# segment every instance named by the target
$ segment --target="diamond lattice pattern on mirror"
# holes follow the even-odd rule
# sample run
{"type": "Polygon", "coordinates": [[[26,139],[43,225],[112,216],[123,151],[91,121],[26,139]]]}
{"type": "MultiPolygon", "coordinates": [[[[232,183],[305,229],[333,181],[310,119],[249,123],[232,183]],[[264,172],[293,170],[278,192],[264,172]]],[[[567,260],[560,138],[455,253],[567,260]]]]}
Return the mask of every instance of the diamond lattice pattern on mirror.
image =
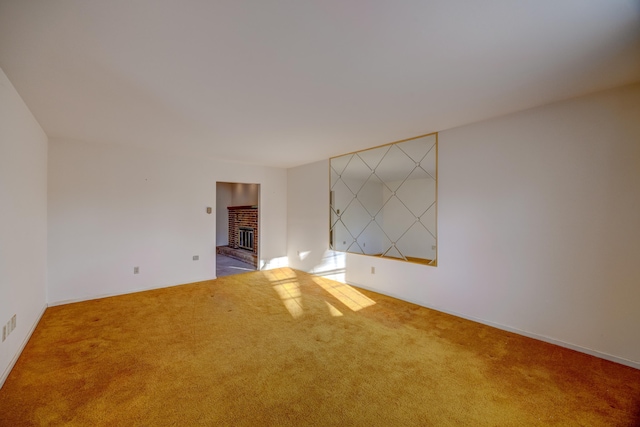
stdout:
{"type": "Polygon", "coordinates": [[[436,261],[436,183],[436,162],[437,138],[435,134],[334,158],[330,161],[331,189],[331,247],[335,250],[388,257],[434,265],[436,261]]]}

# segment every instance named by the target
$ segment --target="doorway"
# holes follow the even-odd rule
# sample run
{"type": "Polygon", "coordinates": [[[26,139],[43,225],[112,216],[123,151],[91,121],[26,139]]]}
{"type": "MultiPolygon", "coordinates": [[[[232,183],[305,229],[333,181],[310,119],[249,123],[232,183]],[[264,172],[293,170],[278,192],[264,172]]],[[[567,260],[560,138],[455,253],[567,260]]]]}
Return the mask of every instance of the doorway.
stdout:
{"type": "Polygon", "coordinates": [[[259,216],[260,184],[225,182],[216,182],[216,276],[221,277],[258,270],[260,237],[259,216]]]}

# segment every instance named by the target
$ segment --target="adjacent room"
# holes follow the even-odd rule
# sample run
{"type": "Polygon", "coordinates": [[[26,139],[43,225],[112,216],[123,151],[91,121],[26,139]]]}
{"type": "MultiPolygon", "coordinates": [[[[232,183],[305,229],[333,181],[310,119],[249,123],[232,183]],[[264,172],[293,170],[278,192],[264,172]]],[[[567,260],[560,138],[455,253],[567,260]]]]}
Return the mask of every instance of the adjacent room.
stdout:
{"type": "Polygon", "coordinates": [[[250,271],[254,271],[258,268],[259,230],[258,220],[259,216],[259,184],[230,183],[218,182],[216,186],[216,278],[250,271]]]}
{"type": "Polygon", "coordinates": [[[640,424],[640,118],[640,2],[633,0],[478,2],[428,0],[421,2],[352,1],[160,1],[0,0],[0,426],[56,425],[556,425],[631,426],[640,424]]]}

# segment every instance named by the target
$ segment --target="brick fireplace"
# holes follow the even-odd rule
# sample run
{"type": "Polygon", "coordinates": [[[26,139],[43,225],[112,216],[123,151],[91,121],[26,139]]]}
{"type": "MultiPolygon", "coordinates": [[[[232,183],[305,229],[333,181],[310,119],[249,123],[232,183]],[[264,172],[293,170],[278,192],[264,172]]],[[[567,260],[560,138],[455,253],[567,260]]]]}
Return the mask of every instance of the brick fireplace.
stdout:
{"type": "Polygon", "coordinates": [[[252,263],[257,267],[258,237],[258,206],[228,206],[228,247],[219,247],[217,252],[252,263]]]}

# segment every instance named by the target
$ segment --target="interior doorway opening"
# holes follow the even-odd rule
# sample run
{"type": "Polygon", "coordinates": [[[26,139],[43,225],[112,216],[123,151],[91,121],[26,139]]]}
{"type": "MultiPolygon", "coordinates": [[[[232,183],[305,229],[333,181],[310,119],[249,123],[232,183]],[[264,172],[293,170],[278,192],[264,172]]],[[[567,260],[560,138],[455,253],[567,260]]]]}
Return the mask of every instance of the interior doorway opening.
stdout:
{"type": "Polygon", "coordinates": [[[228,182],[216,182],[216,276],[220,277],[258,270],[260,235],[259,216],[260,184],[228,182]]]}

